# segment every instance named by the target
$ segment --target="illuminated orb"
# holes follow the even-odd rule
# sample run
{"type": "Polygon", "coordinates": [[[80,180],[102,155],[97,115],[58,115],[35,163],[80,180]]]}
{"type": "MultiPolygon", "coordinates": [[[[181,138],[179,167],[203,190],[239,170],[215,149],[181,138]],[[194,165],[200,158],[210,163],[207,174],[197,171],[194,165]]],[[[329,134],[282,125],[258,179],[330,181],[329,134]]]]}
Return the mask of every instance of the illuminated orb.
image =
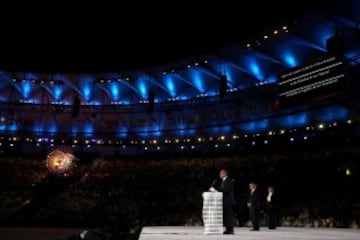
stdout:
{"type": "Polygon", "coordinates": [[[72,153],[66,150],[62,149],[55,149],[48,154],[46,160],[46,166],[50,172],[57,174],[61,174],[60,175],[69,173],[72,169],[74,167],[76,158],[75,157],[72,153]]]}

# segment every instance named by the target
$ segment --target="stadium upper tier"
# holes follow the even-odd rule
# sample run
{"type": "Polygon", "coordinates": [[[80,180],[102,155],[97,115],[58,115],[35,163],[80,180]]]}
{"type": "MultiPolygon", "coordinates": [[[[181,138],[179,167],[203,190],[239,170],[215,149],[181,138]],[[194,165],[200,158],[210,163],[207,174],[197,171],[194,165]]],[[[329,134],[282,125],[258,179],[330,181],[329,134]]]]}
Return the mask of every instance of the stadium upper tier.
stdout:
{"type": "Polygon", "coordinates": [[[325,11],[309,12],[300,19],[270,27],[254,36],[250,36],[247,41],[232,45],[218,51],[175,62],[170,62],[166,65],[120,72],[106,72],[96,73],[92,72],[80,73],[66,73],[8,72],[4,68],[1,74],[1,89],[0,98],[2,102],[14,102],[38,104],[49,104],[72,105],[74,94],[80,95],[82,105],[130,105],[148,102],[153,95],[155,103],[174,101],[179,101],[223,94],[221,91],[238,91],[262,85],[276,83],[279,74],[292,68],[305,64],[329,52],[342,51],[351,66],[357,64],[360,49],[359,18],[355,1],[346,1],[338,8],[336,13],[325,11]],[[226,76],[226,83],[222,83],[222,76],[226,76]],[[327,41],[335,36],[335,41],[327,41]]]}
{"type": "Polygon", "coordinates": [[[304,17],[293,22],[272,26],[243,42],[226,47],[220,50],[162,65],[119,72],[51,73],[33,72],[10,72],[4,69],[0,73],[0,88],[1,116],[0,131],[5,134],[28,133],[53,136],[60,134],[72,136],[110,136],[122,139],[141,139],[171,136],[210,136],[214,134],[228,134],[239,132],[247,134],[276,129],[299,127],[325,122],[345,121],[353,116],[353,111],[358,109],[357,96],[360,55],[360,7],[358,1],[346,1],[339,4],[336,12],[325,10],[309,11],[304,17]],[[326,80],[329,85],[334,81],[341,81],[340,89],[331,89],[331,92],[319,92],[309,101],[305,98],[293,105],[287,106],[283,105],[279,96],[279,83],[282,77],[301,72],[301,81],[318,71],[319,75],[328,75],[331,81],[326,80]],[[341,72],[335,76],[330,74],[335,64],[342,64],[341,72]],[[332,65],[318,67],[320,61],[334,61],[332,65]]]}

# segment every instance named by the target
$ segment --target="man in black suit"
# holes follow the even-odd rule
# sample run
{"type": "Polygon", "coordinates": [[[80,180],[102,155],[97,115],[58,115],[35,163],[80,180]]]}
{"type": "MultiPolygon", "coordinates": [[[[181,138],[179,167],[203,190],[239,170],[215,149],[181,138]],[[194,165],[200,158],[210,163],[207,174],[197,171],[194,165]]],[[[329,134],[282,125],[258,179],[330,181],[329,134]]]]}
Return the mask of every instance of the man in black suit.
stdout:
{"type": "Polygon", "coordinates": [[[261,204],[259,191],[257,189],[257,184],[254,182],[250,182],[249,185],[250,192],[247,203],[247,206],[249,210],[249,216],[252,223],[252,231],[258,231],[260,230],[259,223],[259,215],[261,204]]]}
{"type": "Polygon", "coordinates": [[[225,226],[225,230],[223,234],[234,234],[234,216],[233,211],[235,204],[235,199],[233,189],[233,181],[228,175],[228,170],[226,169],[221,169],[219,173],[220,181],[219,181],[211,187],[215,188],[218,191],[223,193],[223,225],[225,226]]]}
{"type": "Polygon", "coordinates": [[[269,229],[276,229],[277,224],[276,217],[277,198],[275,193],[274,192],[274,187],[272,186],[268,186],[268,193],[266,198],[265,207],[265,211],[267,219],[267,225],[269,229]]]}

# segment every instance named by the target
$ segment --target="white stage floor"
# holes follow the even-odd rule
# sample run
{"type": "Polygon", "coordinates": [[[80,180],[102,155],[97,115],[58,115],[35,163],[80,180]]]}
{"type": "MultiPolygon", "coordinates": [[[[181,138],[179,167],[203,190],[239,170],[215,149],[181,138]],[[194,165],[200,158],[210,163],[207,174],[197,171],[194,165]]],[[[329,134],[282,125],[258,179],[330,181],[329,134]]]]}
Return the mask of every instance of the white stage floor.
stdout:
{"type": "Polygon", "coordinates": [[[220,240],[224,239],[259,240],[267,239],[268,240],[360,240],[360,229],[350,229],[328,228],[309,228],[279,227],[275,230],[269,230],[266,228],[261,228],[260,231],[250,231],[250,228],[241,227],[235,227],[235,235],[223,235],[221,234],[207,235],[203,233],[204,228],[200,226],[199,227],[183,226],[176,227],[172,226],[160,226],[148,227],[144,226],[140,235],[139,240],[204,240],[213,239],[220,240]]]}
{"type": "MultiPolygon", "coordinates": [[[[250,228],[240,227],[242,228],[236,227],[234,235],[225,235],[219,234],[207,235],[203,233],[204,228],[200,226],[199,227],[185,226],[153,226],[149,227],[145,226],[142,230],[138,240],[209,240],[207,239],[222,240],[232,239],[241,240],[261,240],[265,239],[270,240],[360,240],[360,229],[317,228],[306,228],[280,227],[275,230],[269,230],[266,228],[262,228],[257,232],[250,231],[250,228]]],[[[43,228],[0,228],[0,240],[55,240],[59,239],[63,240],[72,235],[77,235],[84,230],[82,229],[43,228]]]]}

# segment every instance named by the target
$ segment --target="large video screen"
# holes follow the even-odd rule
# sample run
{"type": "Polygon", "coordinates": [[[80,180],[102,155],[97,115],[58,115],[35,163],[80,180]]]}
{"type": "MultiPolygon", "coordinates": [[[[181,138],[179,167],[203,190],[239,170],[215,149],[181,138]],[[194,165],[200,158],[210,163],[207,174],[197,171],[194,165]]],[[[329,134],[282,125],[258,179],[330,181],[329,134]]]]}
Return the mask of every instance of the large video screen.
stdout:
{"type": "Polygon", "coordinates": [[[333,97],[342,94],[344,94],[346,86],[346,65],[343,58],[334,56],[329,56],[305,65],[291,69],[290,70],[279,75],[278,84],[278,95],[281,106],[292,106],[302,104],[304,104],[318,100],[333,97]]]}

